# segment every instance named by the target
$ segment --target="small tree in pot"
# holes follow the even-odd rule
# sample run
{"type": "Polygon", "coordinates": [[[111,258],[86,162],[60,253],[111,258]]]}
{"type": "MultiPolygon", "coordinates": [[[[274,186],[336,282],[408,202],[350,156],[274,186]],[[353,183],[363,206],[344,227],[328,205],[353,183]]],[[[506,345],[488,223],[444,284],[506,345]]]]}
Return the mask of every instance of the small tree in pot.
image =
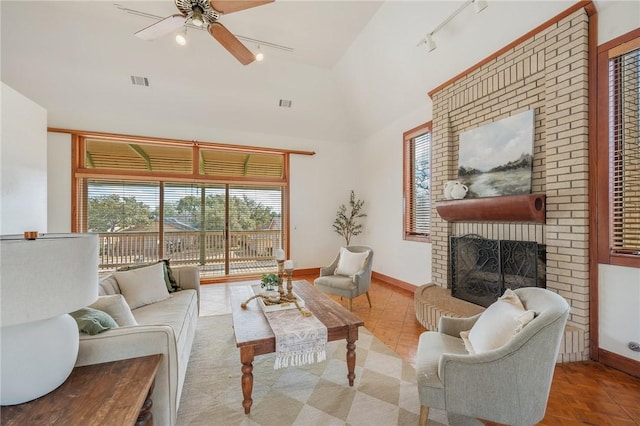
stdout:
{"type": "Polygon", "coordinates": [[[351,210],[347,214],[347,208],[343,203],[338,210],[333,225],[335,232],[344,237],[347,246],[349,245],[352,237],[359,235],[362,231],[362,224],[358,223],[358,219],[366,217],[366,214],[362,212],[364,201],[356,199],[354,191],[351,190],[349,205],[351,210]]]}

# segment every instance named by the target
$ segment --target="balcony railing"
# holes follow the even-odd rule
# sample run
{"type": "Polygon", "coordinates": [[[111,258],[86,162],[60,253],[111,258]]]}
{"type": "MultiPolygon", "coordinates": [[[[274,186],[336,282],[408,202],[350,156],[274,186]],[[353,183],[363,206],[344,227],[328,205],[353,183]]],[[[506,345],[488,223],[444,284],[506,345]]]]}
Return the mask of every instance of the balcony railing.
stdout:
{"type": "Polygon", "coordinates": [[[275,250],[281,247],[281,230],[268,230],[264,231],[230,231],[228,253],[223,231],[165,232],[160,253],[160,240],[158,232],[123,232],[99,234],[99,267],[101,271],[109,271],[125,266],[163,259],[170,259],[172,265],[200,265],[202,277],[224,276],[227,256],[229,264],[229,275],[249,273],[273,272],[276,268],[274,257],[275,250]]]}

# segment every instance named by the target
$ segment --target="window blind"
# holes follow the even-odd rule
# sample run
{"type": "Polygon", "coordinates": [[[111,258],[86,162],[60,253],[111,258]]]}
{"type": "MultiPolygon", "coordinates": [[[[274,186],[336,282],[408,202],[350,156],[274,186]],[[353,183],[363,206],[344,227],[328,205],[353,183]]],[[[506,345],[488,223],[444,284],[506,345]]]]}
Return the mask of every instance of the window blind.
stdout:
{"type": "Polygon", "coordinates": [[[192,174],[195,170],[199,175],[214,178],[249,178],[284,179],[285,154],[280,153],[270,153],[266,152],[233,150],[203,145],[198,147],[198,157],[194,160],[194,152],[195,146],[152,143],[132,143],[128,141],[117,141],[92,138],[85,138],[84,163],[87,169],[102,171],[131,171],[148,173],[173,174],[192,174]]]}
{"type": "Polygon", "coordinates": [[[619,253],[640,255],[640,140],[639,136],[640,118],[640,48],[611,58],[609,62],[609,101],[610,195],[610,203],[611,251],[619,253]]]}
{"type": "Polygon", "coordinates": [[[405,135],[405,219],[405,237],[416,236],[428,236],[430,232],[431,210],[431,133],[430,126],[424,126],[416,133],[405,135]]]}

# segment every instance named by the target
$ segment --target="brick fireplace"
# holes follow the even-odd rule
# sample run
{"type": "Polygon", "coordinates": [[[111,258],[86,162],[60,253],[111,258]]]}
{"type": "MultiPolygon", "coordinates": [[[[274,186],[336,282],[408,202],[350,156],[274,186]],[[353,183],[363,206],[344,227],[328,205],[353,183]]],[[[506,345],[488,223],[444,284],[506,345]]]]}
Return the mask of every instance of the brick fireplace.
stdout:
{"type": "Polygon", "coordinates": [[[585,9],[579,9],[536,32],[489,61],[429,93],[433,102],[432,153],[432,196],[434,201],[432,212],[432,281],[441,287],[450,288],[449,237],[475,233],[488,239],[534,241],[546,247],[546,287],[566,298],[572,307],[561,357],[563,362],[589,359],[589,275],[588,112],[588,52],[589,18],[585,9]],[[535,112],[534,160],[532,170],[532,193],[546,195],[546,223],[516,223],[496,221],[477,222],[465,221],[448,222],[438,215],[436,204],[442,197],[445,182],[457,178],[459,133],[531,109],[535,112]]]}

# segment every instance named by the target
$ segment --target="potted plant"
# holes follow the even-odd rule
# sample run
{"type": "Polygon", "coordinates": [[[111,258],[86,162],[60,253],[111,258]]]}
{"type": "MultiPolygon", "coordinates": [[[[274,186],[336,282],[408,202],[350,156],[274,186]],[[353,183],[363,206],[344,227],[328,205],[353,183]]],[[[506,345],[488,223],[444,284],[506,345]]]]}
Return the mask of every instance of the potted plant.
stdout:
{"type": "Polygon", "coordinates": [[[268,291],[275,290],[277,289],[280,283],[280,278],[275,274],[273,273],[269,273],[271,274],[263,274],[261,280],[261,287],[268,291]]]}
{"type": "Polygon", "coordinates": [[[347,208],[344,204],[339,207],[333,225],[334,231],[345,238],[346,246],[348,246],[352,237],[359,235],[362,231],[362,224],[358,223],[358,219],[366,217],[366,213],[361,212],[365,201],[356,199],[354,191],[351,190],[349,205],[351,210],[347,214],[347,208]]]}
{"type": "Polygon", "coordinates": [[[280,299],[280,294],[278,291],[278,287],[280,283],[280,278],[275,274],[271,273],[269,274],[263,274],[261,280],[261,287],[265,289],[264,296],[266,296],[270,302],[275,303],[279,303],[280,299]]]}

